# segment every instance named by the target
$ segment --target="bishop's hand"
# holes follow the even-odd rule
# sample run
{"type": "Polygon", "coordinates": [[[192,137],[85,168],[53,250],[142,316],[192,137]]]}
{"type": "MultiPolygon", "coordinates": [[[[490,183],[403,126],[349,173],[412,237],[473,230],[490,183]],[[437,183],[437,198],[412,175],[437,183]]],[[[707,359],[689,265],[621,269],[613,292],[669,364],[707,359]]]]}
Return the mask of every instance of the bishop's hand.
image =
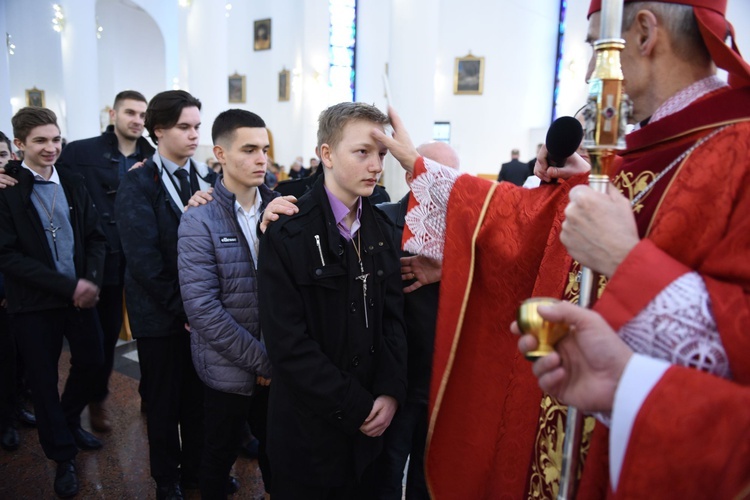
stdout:
{"type": "Polygon", "coordinates": [[[614,186],[610,185],[607,193],[599,193],[587,186],[577,186],[571,189],[569,196],[570,201],[565,210],[565,217],[560,238],[571,256],[581,264],[609,278],[628,254],[640,241],[636,224],[629,202],[614,186]]]}

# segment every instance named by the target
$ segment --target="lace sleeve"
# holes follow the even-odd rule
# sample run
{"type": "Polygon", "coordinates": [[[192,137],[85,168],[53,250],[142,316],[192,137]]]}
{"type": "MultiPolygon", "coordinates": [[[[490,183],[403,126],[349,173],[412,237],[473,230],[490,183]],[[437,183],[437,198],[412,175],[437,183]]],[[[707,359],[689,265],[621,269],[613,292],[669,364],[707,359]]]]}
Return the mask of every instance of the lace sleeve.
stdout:
{"type": "Polygon", "coordinates": [[[413,236],[405,242],[404,249],[410,253],[424,255],[430,258],[442,261],[446,224],[447,207],[450,193],[460,173],[454,169],[424,158],[425,171],[419,174],[412,183],[411,190],[417,204],[406,215],[405,221],[413,236]]]}
{"type": "Polygon", "coordinates": [[[644,310],[622,327],[619,332],[620,337],[636,352],[667,361],[673,364],[695,368],[731,380],[731,374],[728,358],[716,325],[711,308],[710,296],[702,279],[698,273],[691,272],[683,275],[668,286],[651,301],[644,310]]]}

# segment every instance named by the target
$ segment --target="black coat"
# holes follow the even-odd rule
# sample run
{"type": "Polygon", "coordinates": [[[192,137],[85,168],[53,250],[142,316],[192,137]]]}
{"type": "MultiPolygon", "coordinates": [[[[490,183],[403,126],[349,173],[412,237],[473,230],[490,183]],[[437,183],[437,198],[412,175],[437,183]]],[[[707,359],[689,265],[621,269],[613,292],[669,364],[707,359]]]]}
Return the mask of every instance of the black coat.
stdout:
{"type": "MultiPolygon", "coordinates": [[[[6,172],[20,181],[16,185],[0,190],[0,271],[4,274],[9,313],[29,312],[71,306],[77,280],[57,272],[42,221],[31,199],[34,180],[33,175],[18,162],[10,162],[6,167],[6,172]]],[[[64,168],[57,168],[61,184],[69,205],[70,220],[74,235],[74,260],[77,277],[86,279],[101,287],[102,281],[106,241],[98,222],[98,215],[92,201],[87,192],[82,177],[64,168]]]]}
{"type": "MultiPolygon", "coordinates": [[[[416,290],[404,295],[404,315],[408,352],[407,364],[408,370],[408,397],[409,401],[427,402],[429,398],[435,332],[438,307],[440,282],[424,285],[416,290]]],[[[394,243],[400,244],[402,237],[408,205],[409,193],[400,200],[393,203],[385,203],[377,205],[388,217],[394,223],[392,237],[394,243]]],[[[413,255],[401,249],[400,256],[408,256],[413,255]]],[[[413,281],[404,284],[410,285],[413,281]]]]}
{"type": "Polygon", "coordinates": [[[529,175],[529,168],[527,163],[524,163],[514,159],[510,162],[502,164],[498,179],[499,182],[504,181],[510,182],[518,186],[522,186],[529,175]]]}
{"type": "MultiPolygon", "coordinates": [[[[121,285],[124,262],[114,214],[115,197],[120,183],[119,174],[119,153],[117,137],[114,132],[114,128],[111,124],[101,136],[71,142],[62,151],[58,164],[63,165],[84,176],[87,189],[96,206],[101,219],[102,228],[107,239],[107,257],[105,261],[104,278],[104,285],[121,285]]],[[[153,155],[155,150],[145,138],[141,137],[137,142],[141,159],[148,159],[153,155]]]]}
{"type": "MultiPolygon", "coordinates": [[[[120,184],[115,204],[115,213],[123,251],[126,259],[125,284],[125,294],[131,328],[134,338],[167,336],[185,334],[184,325],[187,321],[180,293],[177,263],[178,228],[182,212],[163,186],[159,168],[152,159],[143,166],[128,172],[120,184]]],[[[216,174],[210,170],[206,180],[213,184],[216,174]]]]}
{"type": "Polygon", "coordinates": [[[355,479],[374,460],[382,447],[382,438],[369,438],[359,431],[378,395],[390,395],[403,405],[406,391],[405,340],[402,316],[403,302],[397,247],[391,242],[389,221],[363,198],[360,234],[365,272],[370,273],[367,282],[367,310],[369,328],[365,327],[361,281],[354,280],[360,272],[354,246],[339,235],[321,178],[298,203],[299,213],[270,225],[261,242],[258,273],[262,330],[273,369],[269,408],[268,448],[275,481],[288,478],[304,484],[333,487],[355,479]]]}

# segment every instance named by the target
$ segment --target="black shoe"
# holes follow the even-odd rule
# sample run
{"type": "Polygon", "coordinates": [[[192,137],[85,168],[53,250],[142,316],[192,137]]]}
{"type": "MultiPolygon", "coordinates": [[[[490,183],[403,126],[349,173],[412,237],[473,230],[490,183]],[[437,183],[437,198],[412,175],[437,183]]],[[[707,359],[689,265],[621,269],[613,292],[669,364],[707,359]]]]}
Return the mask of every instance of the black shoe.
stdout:
{"type": "Polygon", "coordinates": [[[180,500],[184,499],[184,497],[179,483],[176,482],[165,485],[157,486],[156,492],[156,496],[157,500],[180,500]]]}
{"type": "Polygon", "coordinates": [[[259,455],[259,442],[257,438],[253,438],[245,445],[240,446],[239,450],[239,454],[247,458],[253,459],[257,459],[259,455]]]}
{"type": "Polygon", "coordinates": [[[103,445],[101,441],[96,437],[92,434],[86,431],[80,427],[70,430],[74,438],[75,443],[78,448],[82,450],[96,450],[101,449],[103,445]]]}
{"type": "Polygon", "coordinates": [[[18,411],[18,419],[24,424],[30,427],[36,427],[37,421],[35,415],[31,412],[25,409],[21,408],[18,411]]]}
{"type": "Polygon", "coordinates": [[[232,476],[229,476],[227,485],[226,492],[228,495],[232,495],[238,492],[240,485],[238,479],[232,476]]]}
{"type": "Polygon", "coordinates": [[[9,425],[4,427],[2,431],[0,441],[0,445],[4,449],[8,451],[14,451],[18,449],[20,444],[20,438],[17,429],[13,425],[9,425]]]}
{"type": "Polygon", "coordinates": [[[57,463],[57,470],[54,482],[54,488],[55,492],[59,497],[64,498],[75,496],[79,490],[79,486],[74,460],[69,460],[67,461],[62,461],[57,463]]]}

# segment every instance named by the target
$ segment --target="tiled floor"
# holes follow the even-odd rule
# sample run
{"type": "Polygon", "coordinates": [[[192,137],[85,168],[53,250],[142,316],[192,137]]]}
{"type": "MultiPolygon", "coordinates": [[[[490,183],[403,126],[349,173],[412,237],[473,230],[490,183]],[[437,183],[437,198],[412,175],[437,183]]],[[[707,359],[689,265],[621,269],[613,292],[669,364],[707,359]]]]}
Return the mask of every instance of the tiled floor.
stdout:
{"type": "MultiPolygon", "coordinates": [[[[140,413],[140,398],[137,391],[139,373],[134,342],[118,346],[116,366],[110,382],[111,394],[107,402],[114,428],[110,434],[97,434],[104,442],[103,449],[96,451],[82,451],[78,453],[77,464],[81,489],[77,499],[155,499],[155,486],[149,474],[148,451],[145,422],[145,416],[140,413]]],[[[22,442],[19,450],[10,452],[0,449],[0,499],[6,500],[27,499],[56,499],[53,488],[55,463],[46,458],[38,442],[36,430],[22,426],[20,430],[22,442]]],[[[235,464],[233,473],[241,482],[241,490],[232,498],[245,499],[263,499],[263,488],[257,461],[240,457],[235,464]]],[[[60,387],[62,388],[69,369],[69,354],[64,351],[60,361],[60,387]]],[[[84,428],[90,430],[87,410],[82,415],[84,428]]],[[[187,498],[197,499],[201,495],[196,491],[188,491],[187,498]]]]}

